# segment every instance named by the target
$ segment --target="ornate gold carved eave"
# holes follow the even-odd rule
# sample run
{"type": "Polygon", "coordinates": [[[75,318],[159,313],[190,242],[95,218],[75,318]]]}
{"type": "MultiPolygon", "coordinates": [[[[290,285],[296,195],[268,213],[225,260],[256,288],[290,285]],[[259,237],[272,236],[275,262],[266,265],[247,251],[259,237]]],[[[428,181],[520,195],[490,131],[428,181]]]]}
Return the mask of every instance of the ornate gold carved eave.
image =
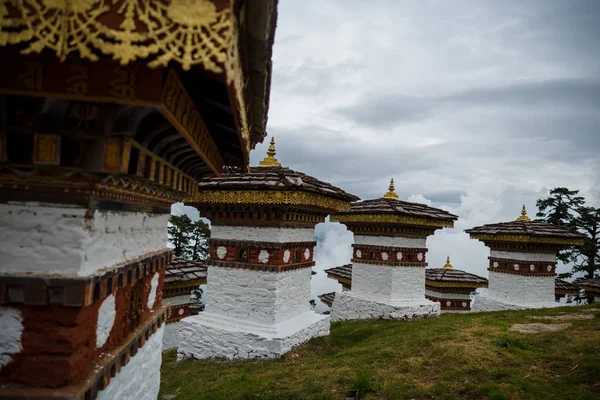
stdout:
{"type": "Polygon", "coordinates": [[[232,190],[230,191],[201,191],[195,196],[185,199],[184,203],[192,206],[225,204],[238,205],[287,205],[299,207],[306,207],[312,209],[319,209],[325,212],[338,212],[349,211],[351,204],[347,201],[341,200],[313,193],[298,191],[285,191],[267,190],[263,191],[255,190],[232,190]]]}
{"type": "Polygon", "coordinates": [[[463,288],[473,288],[471,289],[480,288],[487,288],[489,284],[485,283],[462,282],[442,282],[438,281],[426,280],[426,286],[438,287],[463,288]]]}
{"type": "MultiPolygon", "coordinates": [[[[137,0],[14,0],[0,2],[0,46],[19,45],[23,55],[52,52],[62,61],[76,57],[94,62],[105,61],[110,58],[125,66],[132,66],[136,63],[142,63],[151,68],[164,68],[174,63],[179,64],[184,70],[199,67],[210,73],[223,77],[228,89],[233,114],[239,133],[246,164],[251,144],[243,73],[238,40],[238,21],[233,9],[233,1],[137,0]]],[[[82,91],[85,86],[79,85],[74,92],[59,94],[65,98],[77,97],[91,100],[82,91]]],[[[106,96],[99,100],[129,104],[136,103],[135,99],[124,99],[117,96],[106,96]]],[[[33,88],[43,93],[43,88],[39,85],[41,77],[32,70],[33,88]]],[[[220,174],[221,166],[218,160],[209,160],[214,172],[220,174]]],[[[145,105],[152,105],[157,101],[155,97],[149,102],[145,99],[137,99],[145,105]]]]}
{"type": "Polygon", "coordinates": [[[583,239],[582,239],[547,237],[540,236],[520,235],[501,235],[485,234],[469,233],[470,237],[481,241],[487,244],[496,242],[519,243],[547,244],[567,247],[568,246],[579,246],[583,245],[583,239]]]}
{"type": "Polygon", "coordinates": [[[430,227],[438,229],[445,228],[453,228],[454,224],[453,221],[431,219],[390,214],[339,214],[330,216],[330,221],[334,222],[347,223],[381,224],[388,224],[403,225],[419,227],[430,227]]]}

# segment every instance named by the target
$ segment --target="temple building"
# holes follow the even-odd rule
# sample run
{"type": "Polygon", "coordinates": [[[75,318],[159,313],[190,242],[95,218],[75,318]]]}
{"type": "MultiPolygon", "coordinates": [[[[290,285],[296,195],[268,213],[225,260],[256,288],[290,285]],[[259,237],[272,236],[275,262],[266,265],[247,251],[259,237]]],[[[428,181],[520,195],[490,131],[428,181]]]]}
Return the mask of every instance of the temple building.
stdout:
{"type": "Polygon", "coordinates": [[[593,297],[593,302],[600,302],[600,277],[584,280],[577,283],[579,287],[585,290],[585,294],[589,297],[593,297]]]}
{"type": "Polygon", "coordinates": [[[567,296],[575,296],[579,295],[581,288],[576,284],[568,282],[558,278],[555,278],[555,301],[558,302],[563,298],[567,296]]]}
{"type": "Polygon", "coordinates": [[[474,291],[478,288],[488,288],[488,279],[456,269],[451,265],[449,255],[443,268],[427,268],[425,280],[425,296],[426,298],[440,303],[442,312],[469,312],[471,309],[471,298],[474,291]]]}
{"type": "Polygon", "coordinates": [[[224,166],[247,168],[250,150],[265,137],[271,73],[271,56],[276,19],[276,0],[241,1],[121,1],[22,0],[1,2],[0,9],[0,399],[156,399],[159,390],[162,340],[168,309],[162,301],[166,268],[173,256],[167,245],[167,226],[172,204],[197,194],[197,180],[220,174],[224,166]]]}
{"type": "Polygon", "coordinates": [[[570,246],[583,244],[583,235],[575,233],[564,227],[542,222],[530,221],[524,205],[521,214],[515,221],[484,225],[466,230],[470,237],[484,242],[490,249],[489,266],[489,296],[475,296],[473,307],[473,311],[489,311],[507,309],[555,307],[556,252],[570,246]]]}
{"type": "Polygon", "coordinates": [[[350,290],[352,283],[352,264],[347,264],[342,266],[331,268],[324,271],[326,273],[327,277],[335,280],[339,282],[342,286],[342,291],[350,290]]]}
{"type": "Polygon", "coordinates": [[[178,347],[178,358],[218,358],[238,359],[279,357],[295,346],[315,337],[329,334],[329,317],[315,313],[310,306],[310,285],[315,243],[314,226],[332,212],[349,211],[351,202],[359,198],[317,179],[281,166],[276,157],[273,139],[266,158],[257,166],[245,171],[229,170],[220,177],[201,180],[198,187],[198,193],[186,200],[186,204],[196,207],[202,216],[211,220],[210,255],[206,290],[204,294],[205,309],[201,314],[182,319],[181,340],[178,347]]]}
{"type": "Polygon", "coordinates": [[[206,285],[207,270],[208,266],[204,262],[175,258],[166,270],[165,275],[163,294],[163,302],[170,306],[163,339],[163,351],[172,348],[177,347],[179,340],[180,320],[191,315],[195,315],[202,310],[200,299],[192,297],[194,290],[198,290],[201,285],[206,285]]]}
{"type": "Polygon", "coordinates": [[[394,190],[393,178],[388,191],[382,198],[353,203],[350,210],[332,214],[330,220],[345,224],[349,230],[354,233],[352,279],[352,290],[336,294],[331,316],[332,321],[355,319],[378,318],[409,319],[438,316],[440,312],[440,305],[425,298],[425,274],[427,246],[426,239],[438,229],[451,226],[458,217],[443,210],[416,203],[400,201],[394,190]]]}

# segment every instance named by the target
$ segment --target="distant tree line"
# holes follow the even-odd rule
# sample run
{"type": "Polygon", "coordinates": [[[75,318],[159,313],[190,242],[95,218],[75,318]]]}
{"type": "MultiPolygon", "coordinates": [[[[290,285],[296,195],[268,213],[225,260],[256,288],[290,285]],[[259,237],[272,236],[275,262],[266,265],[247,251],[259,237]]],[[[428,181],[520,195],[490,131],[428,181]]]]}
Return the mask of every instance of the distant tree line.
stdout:
{"type": "Polygon", "coordinates": [[[193,221],[186,215],[177,216],[173,214],[169,220],[170,224],[168,228],[168,242],[173,245],[175,257],[197,261],[202,261],[207,259],[209,255],[208,239],[210,238],[210,226],[201,220],[193,221]]]}
{"type": "Polygon", "coordinates": [[[536,221],[546,222],[567,227],[573,231],[585,234],[583,246],[573,246],[559,252],[557,258],[567,264],[572,264],[571,271],[563,274],[559,274],[559,278],[569,278],[582,273],[581,279],[588,279],[600,275],[600,209],[587,205],[584,197],[578,196],[579,191],[558,187],[551,190],[548,197],[537,201],[536,205],[539,211],[536,215],[536,221]]]}

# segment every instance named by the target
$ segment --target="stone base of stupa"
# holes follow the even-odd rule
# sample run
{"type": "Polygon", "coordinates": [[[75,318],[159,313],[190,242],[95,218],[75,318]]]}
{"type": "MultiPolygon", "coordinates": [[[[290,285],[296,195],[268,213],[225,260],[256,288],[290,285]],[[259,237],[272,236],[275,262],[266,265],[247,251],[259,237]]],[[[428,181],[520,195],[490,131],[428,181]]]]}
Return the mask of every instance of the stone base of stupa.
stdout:
{"type": "Polygon", "coordinates": [[[421,300],[403,300],[391,301],[362,297],[350,291],[336,294],[331,313],[331,322],[338,321],[364,319],[385,319],[408,320],[438,317],[440,314],[441,307],[439,303],[428,300],[424,298],[421,300]]]}
{"type": "Polygon", "coordinates": [[[289,352],[292,348],[316,337],[330,335],[330,319],[328,315],[317,314],[313,311],[308,311],[284,322],[272,325],[259,324],[234,318],[228,318],[221,315],[209,312],[203,312],[198,315],[182,319],[179,333],[178,360],[189,358],[203,359],[214,358],[239,359],[272,358],[278,358],[289,352]]]}
{"type": "Polygon", "coordinates": [[[471,312],[478,312],[500,311],[507,310],[521,310],[541,308],[552,308],[562,306],[558,303],[553,301],[534,303],[513,303],[491,297],[484,295],[478,294],[473,297],[471,312]]]}

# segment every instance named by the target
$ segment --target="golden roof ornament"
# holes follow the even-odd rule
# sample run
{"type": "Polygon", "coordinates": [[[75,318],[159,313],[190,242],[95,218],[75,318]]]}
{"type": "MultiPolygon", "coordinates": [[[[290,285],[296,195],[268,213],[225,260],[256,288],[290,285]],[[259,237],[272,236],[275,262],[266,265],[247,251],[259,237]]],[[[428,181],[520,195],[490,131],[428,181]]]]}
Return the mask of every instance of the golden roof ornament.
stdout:
{"type": "Polygon", "coordinates": [[[523,205],[522,208],[521,214],[517,219],[517,221],[530,221],[530,218],[528,217],[525,205],[523,205]]]}
{"type": "Polygon", "coordinates": [[[394,181],[392,177],[388,190],[388,191],[383,197],[383,198],[394,199],[399,199],[398,195],[395,192],[394,181]]]}
{"type": "Polygon", "coordinates": [[[449,255],[448,255],[446,260],[446,264],[442,267],[445,269],[453,269],[453,266],[451,265],[449,255]]]}
{"type": "Polygon", "coordinates": [[[275,148],[275,144],[274,137],[272,137],[270,143],[270,145],[267,151],[267,155],[263,160],[259,162],[259,167],[264,167],[281,166],[280,162],[274,157],[276,153],[275,148]]]}

